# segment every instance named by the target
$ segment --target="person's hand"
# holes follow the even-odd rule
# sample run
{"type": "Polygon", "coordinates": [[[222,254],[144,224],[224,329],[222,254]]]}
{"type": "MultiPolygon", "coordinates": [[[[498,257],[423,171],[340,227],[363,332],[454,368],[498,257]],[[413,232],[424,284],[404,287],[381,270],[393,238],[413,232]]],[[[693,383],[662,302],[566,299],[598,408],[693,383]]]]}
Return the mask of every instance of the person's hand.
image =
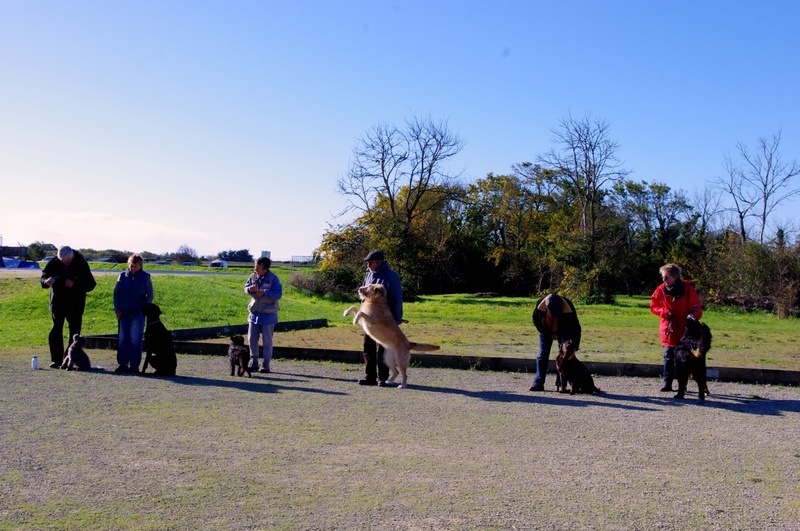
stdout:
{"type": "Polygon", "coordinates": [[[251,285],[248,289],[249,292],[251,293],[255,293],[259,290],[258,289],[256,285],[251,285]]]}
{"type": "Polygon", "coordinates": [[[45,282],[45,283],[48,287],[52,287],[56,280],[54,277],[49,277],[45,282]]]}
{"type": "Polygon", "coordinates": [[[66,279],[65,282],[66,287],[70,288],[73,287],[74,283],[74,281],[70,279],[66,279]]]}
{"type": "Polygon", "coordinates": [[[121,313],[120,311],[116,311],[115,313],[117,321],[118,319],[119,321],[121,317],[121,313]]]}

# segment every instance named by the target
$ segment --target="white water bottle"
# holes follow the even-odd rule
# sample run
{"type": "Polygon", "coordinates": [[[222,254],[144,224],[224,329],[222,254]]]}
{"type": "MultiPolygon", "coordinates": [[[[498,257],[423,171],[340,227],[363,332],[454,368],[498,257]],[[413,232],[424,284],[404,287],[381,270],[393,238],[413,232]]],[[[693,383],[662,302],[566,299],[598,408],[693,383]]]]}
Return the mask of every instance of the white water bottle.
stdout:
{"type": "Polygon", "coordinates": [[[38,360],[38,356],[33,355],[35,356],[32,357],[31,366],[32,370],[38,370],[39,366],[38,360]]]}

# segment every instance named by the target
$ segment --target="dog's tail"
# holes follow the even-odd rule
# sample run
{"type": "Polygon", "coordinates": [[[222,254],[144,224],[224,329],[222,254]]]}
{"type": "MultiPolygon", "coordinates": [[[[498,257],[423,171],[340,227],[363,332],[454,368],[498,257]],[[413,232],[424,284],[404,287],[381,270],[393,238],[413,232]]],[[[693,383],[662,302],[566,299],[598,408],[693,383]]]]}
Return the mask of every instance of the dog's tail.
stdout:
{"type": "Polygon", "coordinates": [[[421,343],[410,342],[408,347],[412,350],[421,351],[436,351],[440,349],[440,346],[436,345],[427,344],[421,343]]]}

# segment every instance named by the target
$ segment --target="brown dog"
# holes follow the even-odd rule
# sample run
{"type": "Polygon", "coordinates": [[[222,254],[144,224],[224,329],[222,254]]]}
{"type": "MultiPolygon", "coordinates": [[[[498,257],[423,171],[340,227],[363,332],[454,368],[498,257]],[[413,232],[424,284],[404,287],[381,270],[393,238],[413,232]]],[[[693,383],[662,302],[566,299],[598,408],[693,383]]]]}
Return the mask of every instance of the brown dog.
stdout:
{"type": "Polygon", "coordinates": [[[591,394],[602,391],[595,386],[592,376],[586,367],[575,355],[575,350],[571,341],[566,341],[561,345],[556,361],[556,368],[560,376],[561,385],[557,390],[562,393],[567,392],[567,383],[571,384],[570,394],[581,393],[591,394]]]}
{"type": "Polygon", "coordinates": [[[69,348],[61,366],[62,369],[71,370],[76,369],[83,371],[91,370],[92,368],[90,360],[83,348],[86,342],[84,337],[78,334],[74,334],[72,343],[69,348]]]}
{"type": "Polygon", "coordinates": [[[399,327],[391,313],[388,305],[386,288],[378,283],[359,287],[358,292],[361,303],[360,307],[352,306],[343,312],[345,316],[355,313],[353,324],[360,324],[365,333],[385,348],[384,361],[392,373],[387,383],[393,383],[399,373],[403,376],[399,388],[407,388],[407,370],[410,360],[411,350],[426,351],[434,351],[439,350],[440,346],[434,345],[410,342],[399,327]]]}

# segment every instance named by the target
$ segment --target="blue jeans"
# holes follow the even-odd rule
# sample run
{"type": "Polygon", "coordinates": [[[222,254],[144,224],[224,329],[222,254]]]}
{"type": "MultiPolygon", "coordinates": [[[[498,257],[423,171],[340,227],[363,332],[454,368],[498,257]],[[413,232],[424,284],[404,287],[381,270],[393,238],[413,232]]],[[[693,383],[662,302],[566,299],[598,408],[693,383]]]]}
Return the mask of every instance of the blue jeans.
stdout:
{"type": "Polygon", "coordinates": [[[251,359],[250,361],[251,367],[257,368],[259,366],[258,362],[259,356],[259,336],[261,336],[263,347],[263,359],[262,368],[269,369],[273,353],[273,340],[274,324],[264,324],[248,323],[249,346],[251,359]]]}
{"type": "Polygon", "coordinates": [[[131,316],[121,316],[118,322],[119,328],[119,335],[117,361],[120,366],[138,370],[142,357],[143,341],[143,337],[145,318],[141,312],[131,316]]]}
{"type": "Polygon", "coordinates": [[[663,373],[664,385],[671,387],[673,382],[675,371],[675,351],[676,347],[668,347],[664,346],[664,356],[663,373]]]}
{"type": "MultiPolygon", "coordinates": [[[[539,333],[539,353],[536,359],[536,375],[533,381],[533,386],[544,385],[549,365],[549,359],[551,348],[553,343],[553,339],[539,333]]],[[[558,338],[558,344],[560,349],[562,343],[568,340],[567,338],[558,338]]],[[[557,372],[556,375],[556,385],[561,386],[560,376],[557,372]]]]}

